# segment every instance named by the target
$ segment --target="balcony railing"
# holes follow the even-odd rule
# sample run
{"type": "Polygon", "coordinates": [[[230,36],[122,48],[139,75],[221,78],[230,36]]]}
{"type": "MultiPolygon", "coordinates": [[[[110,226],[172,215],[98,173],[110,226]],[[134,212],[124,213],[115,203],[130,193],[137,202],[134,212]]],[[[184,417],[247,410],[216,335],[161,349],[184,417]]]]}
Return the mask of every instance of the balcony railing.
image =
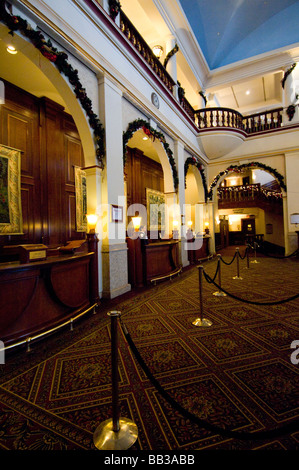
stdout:
{"type": "Polygon", "coordinates": [[[148,64],[162,81],[167,88],[173,93],[173,88],[175,84],[174,80],[173,80],[157,57],[154,54],[151,49],[134,26],[127,17],[121,9],[120,11],[120,29],[148,64]]]}
{"type": "Polygon", "coordinates": [[[227,207],[235,205],[239,206],[243,203],[255,203],[257,206],[262,203],[264,204],[266,203],[277,204],[282,205],[282,193],[279,191],[274,191],[268,190],[264,188],[259,184],[242,185],[225,187],[218,187],[218,202],[221,207],[227,207]]]}
{"type": "MultiPolygon", "coordinates": [[[[179,98],[179,103],[189,117],[191,121],[195,123],[199,131],[210,130],[215,128],[230,129],[235,129],[250,134],[257,133],[274,129],[280,128],[282,124],[282,112],[283,108],[279,108],[247,116],[243,116],[238,111],[228,108],[207,108],[195,110],[184,96],[179,98]]],[[[120,9],[119,13],[120,17],[120,30],[126,37],[151,68],[156,75],[163,83],[169,91],[173,94],[176,83],[174,81],[158,58],[153,54],[152,50],[122,10],[120,9]]]]}
{"type": "Polygon", "coordinates": [[[278,108],[270,111],[266,111],[261,113],[254,114],[249,116],[243,117],[243,123],[246,133],[252,133],[259,132],[267,130],[274,129],[281,127],[282,121],[282,114],[283,108],[278,108]]]}
{"type": "Polygon", "coordinates": [[[243,116],[238,112],[232,109],[228,108],[206,108],[195,111],[195,121],[199,129],[209,129],[217,127],[218,128],[231,128],[243,130],[243,116]]]}

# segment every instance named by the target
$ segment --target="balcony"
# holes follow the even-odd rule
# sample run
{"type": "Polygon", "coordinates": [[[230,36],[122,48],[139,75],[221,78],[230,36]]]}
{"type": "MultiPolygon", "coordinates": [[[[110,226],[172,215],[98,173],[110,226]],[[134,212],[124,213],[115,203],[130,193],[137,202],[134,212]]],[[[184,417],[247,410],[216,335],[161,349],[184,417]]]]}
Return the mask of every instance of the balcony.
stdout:
{"type": "MultiPolygon", "coordinates": [[[[230,152],[239,146],[246,138],[257,134],[271,132],[282,128],[282,114],[283,108],[279,108],[251,115],[245,116],[233,109],[225,108],[207,108],[195,110],[184,95],[179,93],[179,97],[177,100],[174,95],[174,87],[178,85],[173,79],[160,61],[153,53],[150,47],[146,42],[130,20],[120,8],[119,10],[119,26],[117,25],[116,18],[118,12],[109,14],[115,27],[115,33],[121,36],[133,46],[133,49],[142,62],[146,64],[148,70],[160,85],[161,92],[167,94],[167,98],[172,100],[176,107],[181,113],[183,118],[189,121],[198,132],[198,141],[201,148],[210,159],[218,158],[230,152]]],[[[103,8],[92,0],[86,0],[86,3],[92,4],[97,11],[99,17],[104,21],[103,8]]]]}
{"type": "Polygon", "coordinates": [[[258,183],[259,184],[241,185],[237,186],[221,187],[218,188],[218,209],[226,209],[250,207],[258,207],[264,210],[270,210],[276,213],[282,213],[282,193],[279,191],[274,191],[266,189],[258,183]]]}

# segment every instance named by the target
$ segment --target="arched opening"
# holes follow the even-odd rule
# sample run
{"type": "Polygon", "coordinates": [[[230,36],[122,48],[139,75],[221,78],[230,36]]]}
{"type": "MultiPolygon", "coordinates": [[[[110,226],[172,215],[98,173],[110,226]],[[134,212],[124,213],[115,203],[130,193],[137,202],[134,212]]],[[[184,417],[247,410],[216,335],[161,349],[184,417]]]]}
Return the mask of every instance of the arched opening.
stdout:
{"type": "MultiPolygon", "coordinates": [[[[11,39],[8,28],[1,23],[0,28],[0,45],[1,77],[5,85],[5,103],[1,105],[2,129],[1,144],[21,150],[21,191],[23,218],[23,235],[13,237],[8,243],[44,243],[52,247],[64,244],[69,240],[84,238],[87,227],[86,222],[79,227],[78,216],[78,205],[76,201],[75,167],[79,168],[96,165],[96,150],[93,136],[85,112],[67,80],[51,62],[48,58],[44,57],[36,47],[21,36],[14,32],[13,41],[18,52],[14,55],[8,54],[6,47],[11,39]],[[60,193],[61,199],[56,200],[60,193]]],[[[2,243],[8,241],[2,237],[2,243]]],[[[92,205],[96,207],[96,202],[92,205]]]]}
{"type": "Polygon", "coordinates": [[[177,205],[176,182],[175,177],[176,169],[172,154],[166,143],[163,135],[146,126],[143,121],[136,121],[129,126],[129,130],[124,134],[125,180],[125,191],[127,203],[127,233],[129,282],[133,287],[145,285],[158,278],[172,276],[179,268],[179,241],[174,235],[172,226],[174,209],[177,205]],[[134,216],[140,216],[138,227],[134,226],[134,216]]]}
{"type": "Polygon", "coordinates": [[[274,176],[264,164],[251,164],[228,169],[219,177],[214,191],[215,213],[215,240],[216,250],[229,246],[238,246],[257,243],[259,247],[269,252],[280,254],[284,254],[285,245],[283,207],[283,194],[284,184],[282,175],[274,176]]]}

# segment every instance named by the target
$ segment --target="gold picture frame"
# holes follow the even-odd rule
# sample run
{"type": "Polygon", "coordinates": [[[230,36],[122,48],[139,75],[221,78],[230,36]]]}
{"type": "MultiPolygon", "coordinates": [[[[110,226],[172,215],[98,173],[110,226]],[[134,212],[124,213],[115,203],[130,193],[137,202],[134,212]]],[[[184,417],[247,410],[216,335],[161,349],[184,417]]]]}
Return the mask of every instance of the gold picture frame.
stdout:
{"type": "Polygon", "coordinates": [[[21,193],[21,151],[13,148],[2,145],[0,145],[0,235],[18,235],[23,234],[22,214],[21,193]]]}
{"type": "Polygon", "coordinates": [[[87,193],[86,176],[86,172],[76,165],[74,169],[75,171],[75,185],[76,207],[76,232],[87,232],[87,193]]]}
{"type": "Polygon", "coordinates": [[[148,230],[153,231],[163,232],[165,229],[165,216],[166,218],[165,209],[165,196],[162,192],[148,188],[146,188],[146,194],[147,216],[147,222],[148,230]]]}

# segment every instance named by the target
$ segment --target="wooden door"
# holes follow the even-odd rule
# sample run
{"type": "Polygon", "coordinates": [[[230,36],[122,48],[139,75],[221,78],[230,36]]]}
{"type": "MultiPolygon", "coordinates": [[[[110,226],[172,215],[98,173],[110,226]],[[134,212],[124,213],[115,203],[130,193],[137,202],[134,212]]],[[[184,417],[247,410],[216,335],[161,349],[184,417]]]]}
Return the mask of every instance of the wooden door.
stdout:
{"type": "Polygon", "coordinates": [[[227,247],[229,244],[229,229],[228,220],[222,219],[220,221],[220,235],[221,247],[227,247]]]}

